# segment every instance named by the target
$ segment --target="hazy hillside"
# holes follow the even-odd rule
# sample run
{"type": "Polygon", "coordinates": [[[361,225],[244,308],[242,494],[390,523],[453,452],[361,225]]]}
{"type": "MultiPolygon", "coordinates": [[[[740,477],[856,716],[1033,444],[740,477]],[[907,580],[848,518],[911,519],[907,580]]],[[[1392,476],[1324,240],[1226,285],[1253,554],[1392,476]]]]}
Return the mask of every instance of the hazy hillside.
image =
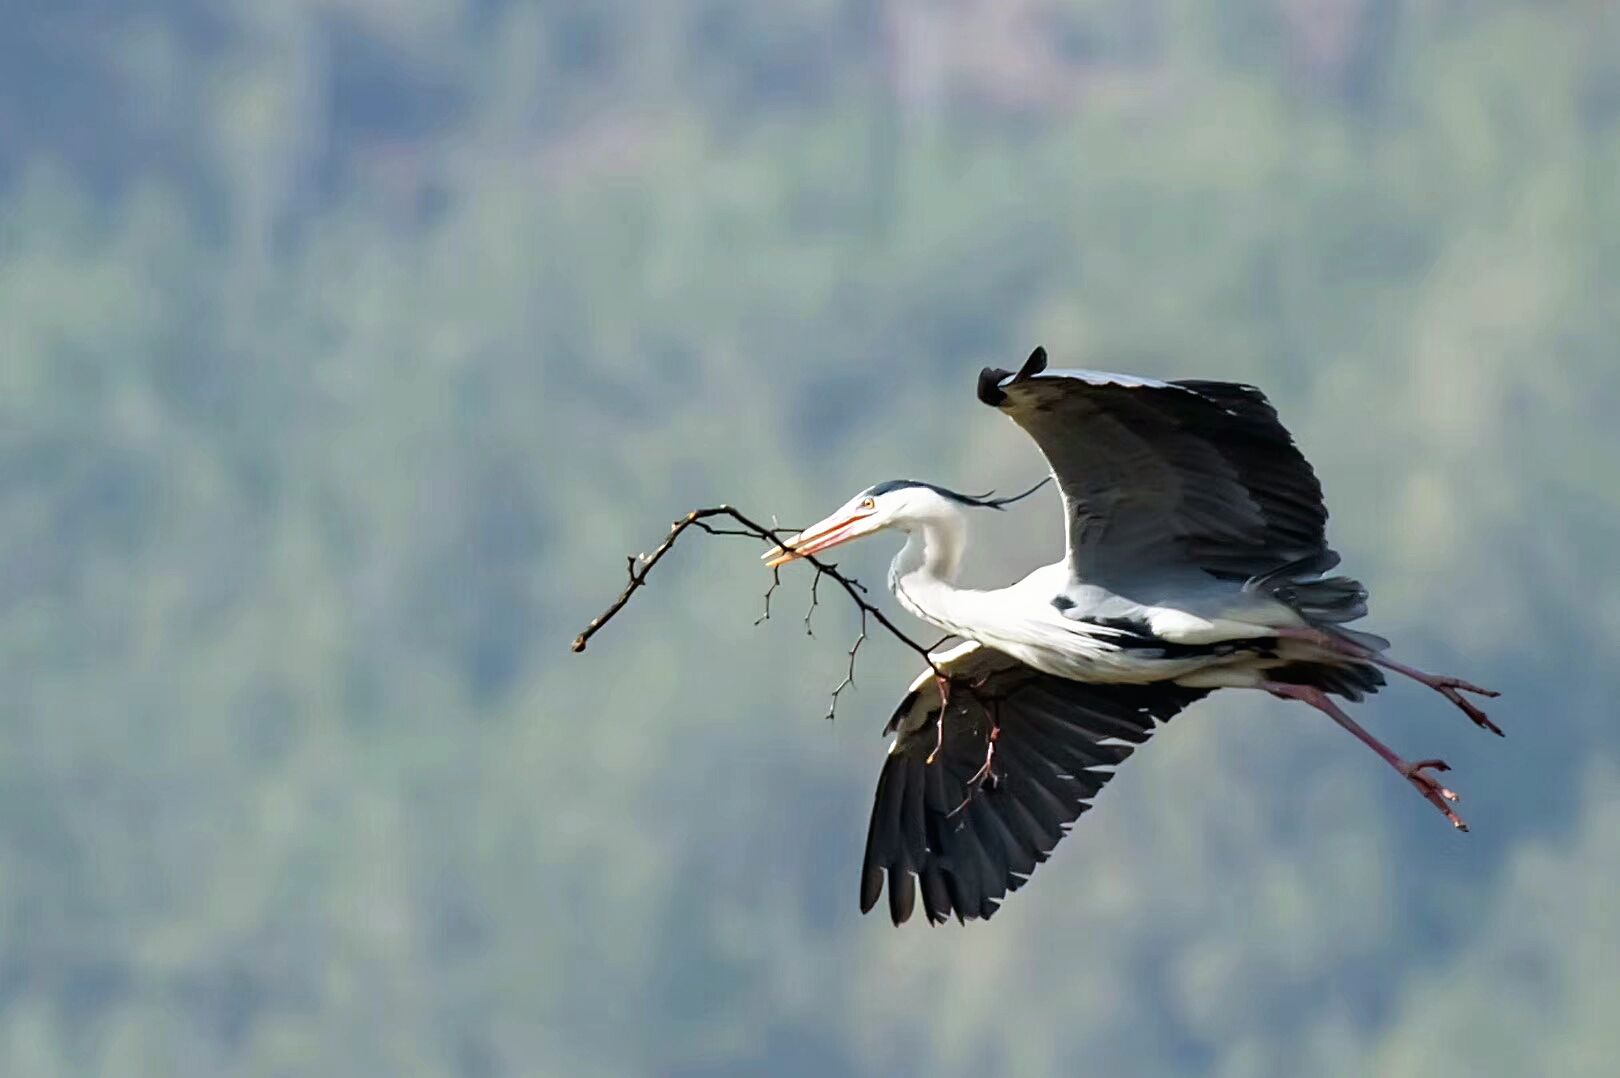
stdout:
{"type": "MultiPolygon", "coordinates": [[[[1620,638],[1620,19],[1605,4],[1368,0],[886,0],[549,0],[18,0],[0,11],[0,674],[0,1074],[56,1075],[1607,1074],[1620,1047],[1620,917],[1620,678],[1609,658],[1620,638]],[[1506,742],[1483,736],[1432,695],[1400,685],[1359,712],[1404,752],[1447,757],[1474,833],[1458,836],[1372,757],[1307,709],[1235,695],[1181,717],[1111,787],[1032,885],[989,924],[899,930],[855,911],[857,868],[885,719],[915,663],[874,640],[837,723],[820,721],[854,623],[830,601],[804,637],[805,577],[789,574],[776,620],[752,627],[766,578],[747,542],[697,541],[579,658],[565,645],[679,510],[723,500],[801,524],[884,477],[1011,489],[1039,475],[1034,448],[972,397],[981,364],[1013,365],[1038,342],[1061,363],[1264,385],[1325,479],[1336,543],[1374,591],[1374,622],[1410,659],[1499,686],[1506,742]]],[[[981,525],[971,576],[999,582],[1055,555],[1062,532],[1050,495],[981,525]]],[[[842,562],[876,585],[894,545],[878,539],[842,562]]]]}

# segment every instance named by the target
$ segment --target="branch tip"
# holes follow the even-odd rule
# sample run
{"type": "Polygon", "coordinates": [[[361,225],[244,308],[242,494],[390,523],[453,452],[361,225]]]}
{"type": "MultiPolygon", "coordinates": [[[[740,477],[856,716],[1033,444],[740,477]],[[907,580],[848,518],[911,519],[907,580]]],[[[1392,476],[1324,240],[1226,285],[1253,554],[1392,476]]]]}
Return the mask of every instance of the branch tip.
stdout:
{"type": "MultiPolygon", "coordinates": [[[[628,582],[617,598],[573,640],[570,651],[583,652],[592,636],[625,607],[637,590],[645,585],[652,570],[671,549],[682,533],[693,525],[713,535],[733,535],[780,543],[781,527],[765,528],[729,505],[695,509],[673,524],[663,541],[652,552],[627,556],[628,582]],[[719,516],[729,517],[741,526],[742,530],[713,528],[704,521],[719,516]]],[[[811,605],[804,618],[807,633],[813,635],[811,616],[819,600],[819,582],[824,575],[836,581],[861,613],[860,633],[849,651],[845,678],[833,692],[827,718],[834,718],[839,695],[854,685],[857,654],[868,636],[869,620],[875,621],[896,639],[921,657],[935,676],[943,681],[947,677],[936,664],[929,648],[923,646],[898,628],[882,610],[866,599],[867,589],[858,581],[841,573],[836,566],[821,561],[811,554],[802,557],[817,571],[811,586],[811,605]]],[[[765,611],[755,624],[769,619],[770,598],[780,583],[779,573],[773,569],[773,580],[765,595],[765,611]]]]}

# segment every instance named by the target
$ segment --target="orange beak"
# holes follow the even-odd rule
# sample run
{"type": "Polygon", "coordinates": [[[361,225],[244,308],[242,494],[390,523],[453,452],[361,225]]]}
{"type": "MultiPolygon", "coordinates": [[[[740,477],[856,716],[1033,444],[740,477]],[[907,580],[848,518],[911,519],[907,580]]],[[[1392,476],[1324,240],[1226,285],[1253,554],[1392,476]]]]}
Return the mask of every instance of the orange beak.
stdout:
{"type": "Polygon", "coordinates": [[[804,531],[766,552],[762,557],[768,568],[775,569],[792,561],[821,552],[866,534],[868,530],[860,526],[869,518],[871,513],[864,512],[851,516],[830,518],[804,531]]]}

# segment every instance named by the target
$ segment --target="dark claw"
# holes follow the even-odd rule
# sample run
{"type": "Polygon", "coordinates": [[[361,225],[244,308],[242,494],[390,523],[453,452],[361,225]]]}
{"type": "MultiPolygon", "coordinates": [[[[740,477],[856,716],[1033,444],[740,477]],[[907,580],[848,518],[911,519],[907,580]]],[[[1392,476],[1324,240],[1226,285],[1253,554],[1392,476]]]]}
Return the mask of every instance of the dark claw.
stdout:
{"type": "Polygon", "coordinates": [[[1496,698],[1502,696],[1499,691],[1483,688],[1458,677],[1444,676],[1437,679],[1437,688],[1451,688],[1488,698],[1496,698]]]}
{"type": "Polygon", "coordinates": [[[1456,829],[1466,832],[1468,828],[1466,824],[1451,808],[1449,803],[1460,802],[1459,796],[1428,775],[1424,774],[1424,770],[1449,771],[1449,766],[1443,760],[1431,759],[1407,765],[1401,769],[1408,779],[1428,801],[1443,813],[1456,829]]]}
{"type": "Polygon", "coordinates": [[[1504,731],[1491,720],[1485,712],[1463,697],[1457,688],[1447,686],[1438,689],[1446,698],[1465,713],[1475,724],[1499,736],[1505,736],[1504,731]]]}

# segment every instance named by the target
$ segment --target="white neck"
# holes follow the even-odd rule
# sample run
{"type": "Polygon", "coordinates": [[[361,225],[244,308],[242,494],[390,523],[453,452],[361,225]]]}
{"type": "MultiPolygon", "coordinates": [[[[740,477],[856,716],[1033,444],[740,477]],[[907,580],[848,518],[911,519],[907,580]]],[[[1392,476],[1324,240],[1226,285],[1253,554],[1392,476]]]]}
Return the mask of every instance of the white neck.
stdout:
{"type": "Polygon", "coordinates": [[[909,612],[947,632],[963,636],[971,597],[977,593],[955,586],[966,543],[966,519],[954,506],[942,505],[910,525],[906,544],[891,563],[888,580],[890,589],[909,612]]]}

